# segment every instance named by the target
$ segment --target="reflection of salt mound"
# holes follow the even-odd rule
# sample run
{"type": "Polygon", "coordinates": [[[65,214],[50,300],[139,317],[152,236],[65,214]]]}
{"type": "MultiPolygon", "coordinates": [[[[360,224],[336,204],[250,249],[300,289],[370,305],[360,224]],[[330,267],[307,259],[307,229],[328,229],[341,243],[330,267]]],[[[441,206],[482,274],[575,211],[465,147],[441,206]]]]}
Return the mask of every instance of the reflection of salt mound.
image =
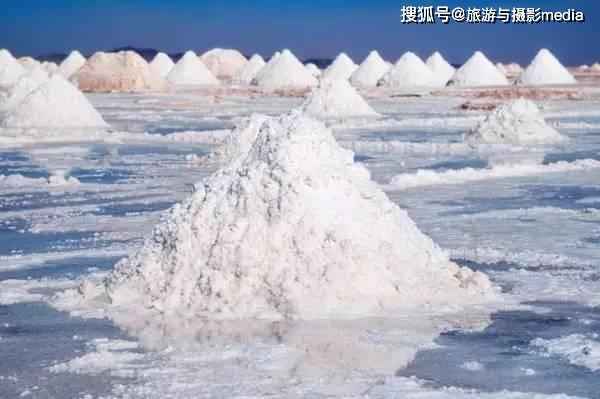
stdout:
{"type": "Polygon", "coordinates": [[[345,80],[349,79],[358,67],[348,55],[342,52],[335,59],[330,66],[324,70],[321,76],[321,79],[341,79],[345,80]]]}
{"type": "Polygon", "coordinates": [[[201,60],[207,67],[211,71],[213,75],[220,79],[231,79],[246,65],[248,61],[239,51],[230,49],[221,49],[217,48],[208,51],[200,57],[201,60]]]}
{"type": "Polygon", "coordinates": [[[401,88],[404,87],[431,87],[437,84],[436,79],[432,71],[418,56],[411,52],[406,52],[382,78],[379,83],[380,86],[401,88]]]}
{"type": "Polygon", "coordinates": [[[71,128],[94,127],[106,127],[107,125],[99,114],[79,90],[59,75],[54,75],[24,98],[6,117],[2,122],[2,127],[13,128],[71,128]]]}
{"type": "Polygon", "coordinates": [[[24,75],[9,89],[6,97],[0,100],[0,112],[7,112],[14,108],[19,104],[31,93],[49,78],[42,69],[37,69],[24,75]]]}
{"type": "Polygon", "coordinates": [[[67,58],[62,61],[57,72],[67,79],[71,78],[74,74],[78,72],[86,63],[86,59],[77,51],[72,51],[67,58]]]}
{"type": "Polygon", "coordinates": [[[314,89],[302,106],[303,111],[310,115],[320,118],[341,118],[360,117],[379,116],[350,84],[347,80],[334,79],[330,80],[321,81],[319,87],[314,89]]]}
{"type": "Polygon", "coordinates": [[[390,70],[390,66],[381,57],[377,51],[371,51],[369,54],[361,64],[351,76],[350,81],[354,86],[361,87],[372,87],[376,86],[378,81],[390,70]]]}
{"type": "Polygon", "coordinates": [[[319,77],[322,73],[318,66],[313,63],[309,63],[305,64],[306,69],[315,77],[319,77]]]}
{"type": "Polygon", "coordinates": [[[507,144],[548,144],[560,142],[566,139],[560,133],[546,123],[540,112],[539,108],[532,101],[524,99],[519,99],[500,106],[473,130],[465,135],[465,140],[472,143],[507,144]]]}
{"type": "Polygon", "coordinates": [[[12,55],[8,50],[2,49],[0,51],[0,86],[9,86],[14,84],[20,77],[26,73],[26,70],[18,62],[12,55]]]}
{"type": "Polygon", "coordinates": [[[73,77],[81,90],[93,92],[130,92],[152,90],[161,90],[166,88],[166,81],[152,72],[148,64],[143,58],[133,51],[122,51],[117,53],[107,53],[99,52],[93,55],[77,73],[73,77]]]}
{"type": "Polygon", "coordinates": [[[531,63],[520,76],[517,82],[518,84],[529,85],[560,84],[575,84],[576,80],[571,74],[556,58],[548,49],[541,49],[531,63]]]}
{"type": "Polygon", "coordinates": [[[484,54],[477,50],[473,55],[464,65],[459,68],[449,82],[449,85],[458,86],[485,86],[508,85],[508,81],[506,77],[484,54]]]}
{"type": "Polygon", "coordinates": [[[291,52],[286,49],[279,55],[273,58],[256,76],[252,82],[255,85],[269,89],[300,88],[305,88],[312,87],[317,85],[317,80],[291,52]]]}
{"type": "Polygon", "coordinates": [[[447,255],[418,229],[407,213],[393,204],[370,178],[367,169],[353,162],[353,153],[338,146],[331,132],[320,123],[299,113],[294,112],[277,118],[256,116],[232,134],[238,137],[228,142],[237,146],[228,151],[233,157],[230,163],[203,182],[189,199],[173,208],[138,253],[119,263],[106,282],[106,292],[112,304],[120,308],[153,309],[168,315],[207,317],[221,319],[258,317],[270,319],[336,317],[377,314],[403,306],[457,303],[481,300],[491,286],[485,276],[460,267],[449,261],[447,255]]]}
{"type": "Polygon", "coordinates": [[[159,52],[154,58],[149,65],[154,74],[163,78],[167,76],[172,69],[175,64],[173,62],[169,56],[165,53],[159,52]]]}
{"type": "Polygon", "coordinates": [[[193,51],[187,51],[184,55],[175,65],[167,76],[167,80],[172,83],[178,85],[195,85],[212,86],[220,84],[217,79],[200,60],[193,51]]]}
{"type": "Polygon", "coordinates": [[[426,65],[433,71],[435,78],[436,82],[441,86],[445,86],[452,77],[456,71],[454,67],[447,62],[440,53],[436,51],[426,60],[426,65]]]}
{"type": "Polygon", "coordinates": [[[233,79],[233,81],[237,83],[248,84],[255,78],[258,73],[266,64],[263,58],[259,54],[254,54],[246,64],[243,68],[240,69],[233,79]]]}

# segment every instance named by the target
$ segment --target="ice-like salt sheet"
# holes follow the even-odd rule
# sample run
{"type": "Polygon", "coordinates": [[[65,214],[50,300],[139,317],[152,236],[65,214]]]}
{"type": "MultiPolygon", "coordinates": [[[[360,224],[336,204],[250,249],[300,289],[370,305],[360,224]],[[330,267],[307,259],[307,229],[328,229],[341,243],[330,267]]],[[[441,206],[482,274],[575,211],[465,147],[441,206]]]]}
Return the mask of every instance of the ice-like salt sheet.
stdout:
{"type": "Polygon", "coordinates": [[[546,354],[552,356],[559,356],[566,359],[569,363],[595,371],[600,370],[600,337],[596,334],[591,334],[589,337],[581,334],[573,334],[571,335],[554,339],[547,339],[538,338],[532,341],[531,345],[540,348],[546,354]]]}
{"type": "Polygon", "coordinates": [[[80,184],[80,181],[76,178],[71,176],[67,176],[65,172],[58,172],[46,178],[31,178],[19,174],[13,175],[0,175],[0,187],[10,187],[14,188],[23,187],[42,187],[49,186],[53,187],[66,186],[75,186],[80,184]]]}
{"type": "Polygon", "coordinates": [[[41,279],[39,280],[4,280],[0,281],[0,305],[8,305],[26,302],[38,302],[50,299],[48,293],[54,291],[67,289],[76,287],[78,283],[76,281],[67,279],[41,279]]]}

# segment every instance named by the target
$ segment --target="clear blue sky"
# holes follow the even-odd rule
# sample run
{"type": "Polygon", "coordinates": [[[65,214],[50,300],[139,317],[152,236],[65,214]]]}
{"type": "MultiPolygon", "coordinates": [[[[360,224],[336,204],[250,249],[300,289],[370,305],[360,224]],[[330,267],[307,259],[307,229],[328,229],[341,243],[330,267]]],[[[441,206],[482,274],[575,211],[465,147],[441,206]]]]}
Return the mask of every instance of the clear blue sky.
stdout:
{"type": "Polygon", "coordinates": [[[79,49],[86,53],[127,45],[150,47],[173,52],[191,49],[199,51],[218,46],[237,48],[246,53],[259,52],[267,56],[277,49],[289,48],[301,57],[331,57],[344,50],[359,62],[372,48],[378,49],[388,59],[393,60],[409,49],[424,57],[437,48],[453,63],[463,62],[474,50],[481,49],[494,60],[528,62],[538,48],[548,47],[567,64],[591,63],[600,60],[600,2],[596,0],[531,0],[473,1],[347,0],[316,1],[310,0],[226,0],[214,1],[190,0],[2,0],[0,4],[0,47],[8,48],[16,55],[35,55],[79,49]],[[401,25],[400,20],[400,6],[420,4],[474,6],[494,5],[511,6],[533,6],[551,9],[578,8],[585,11],[587,20],[584,24],[512,25],[401,25]]]}

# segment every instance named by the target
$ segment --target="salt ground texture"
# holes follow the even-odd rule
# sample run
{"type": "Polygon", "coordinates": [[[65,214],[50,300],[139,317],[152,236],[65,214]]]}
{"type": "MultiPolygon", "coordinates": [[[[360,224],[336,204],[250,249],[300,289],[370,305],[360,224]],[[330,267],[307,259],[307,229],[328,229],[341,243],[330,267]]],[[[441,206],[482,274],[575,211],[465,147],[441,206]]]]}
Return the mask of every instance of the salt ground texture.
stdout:
{"type": "Polygon", "coordinates": [[[74,50],[61,62],[59,66],[58,71],[61,75],[67,79],[69,79],[76,73],[85,65],[86,61],[85,57],[78,51],[74,50]]]}
{"type": "Polygon", "coordinates": [[[321,81],[318,87],[311,92],[301,107],[304,112],[315,117],[323,119],[338,119],[362,117],[375,117],[380,115],[373,110],[360,94],[353,88],[347,80],[334,79],[321,81]]]}
{"type": "Polygon", "coordinates": [[[249,60],[236,74],[233,79],[234,83],[250,84],[255,77],[258,73],[266,64],[263,58],[258,54],[254,54],[249,60]]]}
{"type": "Polygon", "coordinates": [[[523,72],[519,77],[517,83],[524,85],[542,85],[565,84],[575,84],[576,80],[571,74],[548,49],[541,49],[528,67],[523,72]]]}
{"type": "Polygon", "coordinates": [[[574,334],[569,336],[548,340],[538,338],[532,341],[532,345],[543,349],[549,355],[560,356],[566,358],[572,364],[586,368],[592,371],[600,370],[600,340],[598,334],[591,334],[589,337],[581,334],[574,334]]]}
{"type": "Polygon", "coordinates": [[[208,51],[201,55],[200,59],[212,73],[215,76],[219,79],[230,80],[249,62],[239,51],[231,49],[224,49],[216,48],[208,51]]]}
{"type": "Polygon", "coordinates": [[[40,62],[31,57],[22,57],[18,59],[19,64],[29,71],[41,65],[40,62]]]}
{"type": "Polygon", "coordinates": [[[456,71],[456,69],[446,61],[440,53],[436,51],[425,61],[426,65],[433,71],[436,80],[440,86],[445,86],[452,77],[456,71]]]}
{"type": "Polygon", "coordinates": [[[337,79],[348,80],[358,67],[348,55],[344,53],[340,53],[334,60],[323,72],[320,77],[322,80],[329,79],[337,79]]]}
{"type": "Polygon", "coordinates": [[[471,56],[468,61],[459,68],[449,82],[449,85],[465,87],[488,86],[497,86],[508,85],[508,81],[505,75],[501,72],[498,69],[482,52],[478,51],[471,56]]]}
{"type": "Polygon", "coordinates": [[[353,73],[350,78],[352,85],[359,87],[375,87],[380,79],[389,71],[390,67],[388,63],[384,61],[377,51],[371,51],[365,59],[353,73]]]}
{"type": "Polygon", "coordinates": [[[171,83],[177,85],[190,85],[213,86],[218,85],[219,81],[197,56],[193,51],[187,51],[184,55],[175,65],[167,76],[167,80],[171,83]]]}
{"type": "Polygon", "coordinates": [[[390,88],[402,88],[429,87],[438,86],[439,84],[433,72],[418,56],[411,52],[406,52],[395,64],[381,79],[377,85],[390,88]]]}
{"type": "Polygon", "coordinates": [[[169,73],[172,69],[175,64],[167,54],[159,52],[149,64],[150,68],[154,73],[154,74],[163,78],[166,78],[169,73]]]}
{"type": "Polygon", "coordinates": [[[4,86],[6,87],[11,85],[15,83],[20,77],[26,73],[26,71],[17,61],[8,50],[2,49],[0,52],[0,87],[4,86]]]}
{"type": "Polygon", "coordinates": [[[322,71],[313,63],[307,63],[305,66],[306,68],[313,76],[318,77],[322,74],[322,71]]]}
{"type": "Polygon", "coordinates": [[[303,89],[312,87],[317,85],[318,81],[304,66],[295,56],[291,51],[286,49],[282,51],[279,56],[274,56],[272,60],[260,71],[253,80],[252,84],[263,88],[272,90],[277,89],[298,88],[303,89]]]}

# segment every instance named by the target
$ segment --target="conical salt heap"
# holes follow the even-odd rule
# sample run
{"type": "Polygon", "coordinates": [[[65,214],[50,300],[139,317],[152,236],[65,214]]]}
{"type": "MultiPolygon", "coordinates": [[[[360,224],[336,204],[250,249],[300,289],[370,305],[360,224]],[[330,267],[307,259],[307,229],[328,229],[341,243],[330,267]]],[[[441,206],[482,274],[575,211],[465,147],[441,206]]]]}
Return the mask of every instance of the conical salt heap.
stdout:
{"type": "Polygon", "coordinates": [[[377,83],[391,68],[387,62],[383,60],[377,51],[371,51],[369,54],[361,64],[351,76],[350,81],[355,87],[375,87],[377,83]]]}
{"type": "Polygon", "coordinates": [[[306,69],[313,75],[313,76],[318,78],[322,73],[322,71],[313,63],[309,63],[305,64],[306,69]]]}
{"type": "Polygon", "coordinates": [[[217,48],[205,52],[200,58],[202,62],[206,65],[213,75],[220,79],[229,80],[233,78],[248,62],[248,61],[239,51],[231,49],[223,49],[217,48]]]}
{"type": "Polygon", "coordinates": [[[493,86],[508,85],[508,81],[506,77],[484,54],[477,50],[473,55],[464,65],[459,68],[451,79],[448,84],[454,86],[472,87],[481,86],[493,86]]]}
{"type": "Polygon", "coordinates": [[[154,74],[163,78],[166,78],[170,71],[171,71],[175,64],[167,54],[159,52],[154,58],[149,65],[154,74]]]}
{"type": "Polygon", "coordinates": [[[373,117],[378,115],[351,85],[347,80],[335,79],[321,81],[318,87],[311,92],[301,107],[304,112],[312,116],[323,119],[339,119],[357,117],[373,117]]]}
{"type": "Polygon", "coordinates": [[[432,71],[418,56],[411,52],[406,52],[382,78],[378,84],[380,86],[397,88],[416,87],[431,87],[439,85],[432,71]]]}
{"type": "Polygon", "coordinates": [[[8,50],[2,49],[0,52],[0,87],[3,86],[7,87],[12,85],[16,83],[19,78],[27,72],[18,62],[12,55],[8,50]]]}
{"type": "Polygon", "coordinates": [[[560,133],[546,123],[536,104],[529,100],[523,99],[518,99],[502,105],[495,110],[482,122],[474,129],[469,132],[465,135],[465,141],[475,144],[481,143],[490,144],[550,144],[564,141],[565,139],[560,133]]]}
{"type": "Polygon", "coordinates": [[[339,79],[348,80],[358,67],[348,55],[342,52],[335,59],[330,66],[324,70],[321,76],[321,80],[330,79],[339,79]]]}
{"type": "Polygon", "coordinates": [[[445,86],[452,77],[456,71],[454,67],[448,63],[440,53],[436,51],[425,61],[426,65],[432,70],[436,80],[437,84],[441,86],[445,86]]]}
{"type": "Polygon", "coordinates": [[[106,294],[112,306],[142,314],[154,310],[166,317],[205,317],[213,319],[302,319],[352,317],[389,313],[401,307],[473,303],[489,299],[494,291],[485,275],[458,266],[428,237],[421,233],[406,212],[389,200],[372,180],[364,167],[353,162],[354,153],[338,146],[331,132],[321,123],[298,112],[294,112],[278,117],[254,116],[233,132],[228,144],[229,163],[197,186],[197,191],[188,199],[172,208],[139,252],[119,263],[105,282],[104,294],[92,288],[83,289],[85,295],[106,294]]]}
{"type": "Polygon", "coordinates": [[[266,64],[263,58],[259,54],[254,54],[242,69],[234,76],[233,81],[237,83],[244,84],[250,84],[253,79],[255,78],[258,73],[266,64]]]}
{"type": "Polygon", "coordinates": [[[75,50],[70,53],[67,58],[64,59],[59,66],[58,71],[64,78],[68,79],[72,77],[76,73],[85,65],[86,61],[85,57],[82,56],[80,52],[75,50]]]}
{"type": "Polygon", "coordinates": [[[519,77],[517,83],[524,85],[545,85],[568,84],[575,84],[576,80],[571,74],[556,58],[548,49],[541,49],[531,63],[519,77]]]}
{"type": "Polygon", "coordinates": [[[153,90],[164,90],[166,87],[166,81],[153,73],[148,64],[143,58],[133,51],[123,51],[116,53],[106,53],[100,52],[93,55],[77,73],[71,79],[78,84],[80,90],[92,92],[133,92],[153,90]]]}
{"type": "Polygon", "coordinates": [[[193,51],[187,51],[184,55],[175,65],[167,76],[167,80],[171,83],[177,85],[190,85],[213,86],[220,84],[218,80],[202,62],[193,51]]]}
{"type": "Polygon", "coordinates": [[[290,51],[286,49],[281,52],[281,54],[268,63],[256,76],[253,80],[252,84],[268,89],[302,89],[316,86],[319,82],[290,51]]]}
{"type": "Polygon", "coordinates": [[[48,78],[43,79],[40,75],[36,74],[26,73],[25,75],[21,76],[15,84],[11,86],[6,95],[0,98],[0,113],[4,113],[9,112],[21,103],[26,97],[40,86],[48,78]]]}

